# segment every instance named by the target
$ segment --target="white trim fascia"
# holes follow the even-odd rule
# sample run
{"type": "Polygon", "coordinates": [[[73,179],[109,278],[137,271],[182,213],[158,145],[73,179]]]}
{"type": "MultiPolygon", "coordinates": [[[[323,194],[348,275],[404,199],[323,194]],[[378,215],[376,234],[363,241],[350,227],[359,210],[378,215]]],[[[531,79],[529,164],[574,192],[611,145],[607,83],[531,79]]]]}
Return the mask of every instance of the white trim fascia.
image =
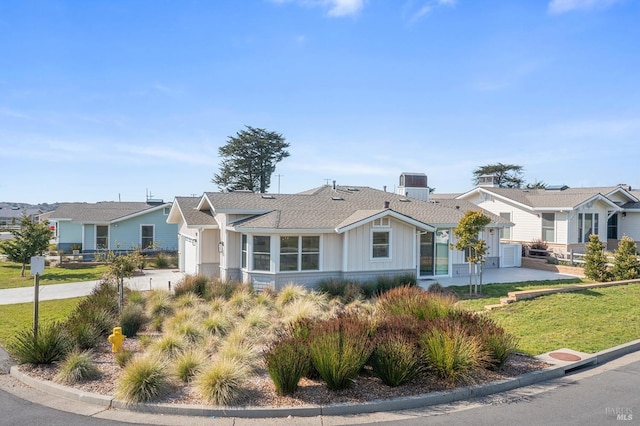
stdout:
{"type": "Polygon", "coordinates": [[[640,213],[640,208],[621,208],[620,211],[624,212],[639,213],[640,213]]]}
{"type": "Polygon", "coordinates": [[[227,226],[226,229],[234,232],[269,235],[292,234],[332,234],[336,232],[336,230],[332,228],[307,228],[289,229],[267,228],[248,228],[231,226],[227,226]]]}
{"type": "Polygon", "coordinates": [[[220,229],[220,226],[218,225],[191,225],[187,224],[184,226],[188,229],[220,229]]]}
{"type": "Polygon", "coordinates": [[[622,208],[613,202],[603,195],[602,194],[598,194],[594,196],[575,206],[575,210],[579,209],[584,205],[590,202],[595,202],[599,200],[600,200],[607,204],[613,208],[613,210],[618,211],[622,210],[622,208]]]}
{"type": "Polygon", "coordinates": [[[631,193],[625,189],[621,187],[619,187],[607,193],[603,195],[607,197],[621,191],[623,194],[629,198],[634,202],[636,202],[640,201],[640,200],[631,193]]]}
{"type": "Polygon", "coordinates": [[[134,218],[143,215],[168,207],[172,206],[172,203],[165,203],[161,205],[160,205],[150,208],[134,213],[111,220],[110,223],[115,223],[134,218]]]}
{"type": "Polygon", "coordinates": [[[196,207],[197,210],[202,210],[203,204],[204,203],[206,202],[209,207],[209,211],[210,210],[214,211],[215,210],[211,202],[205,192],[205,194],[202,195],[202,197],[198,203],[198,204],[196,207]]]}
{"type": "Polygon", "coordinates": [[[257,216],[266,214],[278,210],[276,209],[215,209],[215,213],[232,214],[242,214],[253,215],[257,216]]]}
{"type": "Polygon", "coordinates": [[[168,221],[174,216],[174,209],[176,209],[182,220],[182,222],[186,222],[186,220],[183,213],[181,208],[180,207],[178,202],[174,200],[174,202],[172,206],[168,216],[166,220],[166,223],[171,224],[177,224],[180,222],[172,222],[168,221]]]}
{"type": "Polygon", "coordinates": [[[492,192],[486,188],[477,188],[469,192],[456,197],[456,199],[463,199],[468,193],[469,195],[482,192],[488,194],[501,200],[502,200],[526,210],[533,210],[533,207],[516,201],[511,198],[492,192]]]}
{"type": "Polygon", "coordinates": [[[435,232],[436,228],[435,226],[418,221],[410,217],[394,211],[390,209],[375,214],[366,218],[340,228],[335,228],[335,232],[341,234],[345,232],[356,228],[380,218],[388,216],[392,217],[398,220],[409,224],[426,231],[435,232]]]}

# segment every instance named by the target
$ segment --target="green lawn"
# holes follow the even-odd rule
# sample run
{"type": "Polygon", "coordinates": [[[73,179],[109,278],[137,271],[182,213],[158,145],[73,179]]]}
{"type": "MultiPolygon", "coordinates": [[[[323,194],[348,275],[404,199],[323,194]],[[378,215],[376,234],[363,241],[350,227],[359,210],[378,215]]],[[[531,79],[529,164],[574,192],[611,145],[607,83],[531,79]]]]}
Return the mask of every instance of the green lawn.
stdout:
{"type": "Polygon", "coordinates": [[[559,293],[541,297],[531,300],[514,303],[488,312],[489,316],[494,319],[507,330],[520,338],[520,349],[524,352],[534,355],[565,347],[583,352],[592,353],[640,338],[640,284],[630,284],[620,286],[586,290],[568,293],[559,293]]]}
{"type": "Polygon", "coordinates": [[[576,278],[560,280],[529,281],[514,283],[504,283],[483,285],[481,289],[482,293],[481,297],[477,297],[469,298],[469,285],[453,286],[446,287],[448,289],[454,291],[460,299],[459,305],[468,309],[479,311],[484,310],[485,305],[500,304],[500,298],[506,297],[508,292],[547,288],[554,288],[586,283],[591,281],[576,278]]]}
{"type": "MultiPolygon", "coordinates": [[[[17,332],[25,328],[31,328],[33,325],[33,303],[23,303],[25,304],[5,305],[0,305],[0,324],[3,324],[0,328],[0,345],[6,348],[7,344],[15,334],[17,332]]],[[[39,307],[39,324],[52,320],[62,320],[66,319],[76,305],[82,298],[75,298],[71,299],[66,299],[40,302],[39,307]]]]}
{"type": "MultiPolygon", "coordinates": [[[[43,285],[72,282],[89,281],[99,280],[107,270],[107,265],[101,265],[99,266],[88,266],[76,269],[66,268],[54,268],[46,267],[44,274],[40,275],[40,284],[43,285]]],[[[25,277],[20,276],[21,265],[17,263],[0,261],[0,289],[4,289],[31,286],[33,286],[34,278],[29,273],[29,265],[27,265],[25,277]]]]}

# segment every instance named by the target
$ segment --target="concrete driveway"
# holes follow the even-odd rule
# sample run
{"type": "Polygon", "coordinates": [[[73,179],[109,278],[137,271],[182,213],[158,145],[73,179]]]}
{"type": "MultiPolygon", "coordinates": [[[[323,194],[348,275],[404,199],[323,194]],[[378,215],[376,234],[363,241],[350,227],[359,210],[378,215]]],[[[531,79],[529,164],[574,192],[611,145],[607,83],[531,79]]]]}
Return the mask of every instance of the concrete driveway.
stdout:
{"type": "MultiPolygon", "coordinates": [[[[168,289],[169,283],[173,286],[184,277],[184,273],[173,270],[159,269],[161,270],[145,270],[143,275],[125,279],[125,286],[131,289],[139,290],[162,289],[168,289]]],[[[40,286],[39,299],[41,301],[62,299],[85,296],[89,294],[99,282],[99,280],[90,281],[62,284],[57,284],[40,286]]],[[[34,290],[33,286],[0,290],[0,305],[34,302],[34,290]]]]}

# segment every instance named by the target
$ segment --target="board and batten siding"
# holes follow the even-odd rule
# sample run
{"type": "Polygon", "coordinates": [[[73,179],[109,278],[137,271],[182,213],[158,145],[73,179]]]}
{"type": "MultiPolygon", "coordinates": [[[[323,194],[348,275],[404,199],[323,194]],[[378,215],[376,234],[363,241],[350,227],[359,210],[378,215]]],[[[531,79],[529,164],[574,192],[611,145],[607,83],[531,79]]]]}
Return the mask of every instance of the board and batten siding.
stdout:
{"type": "Polygon", "coordinates": [[[507,212],[511,214],[511,222],[515,224],[511,229],[511,236],[510,240],[525,242],[540,239],[542,235],[542,225],[541,218],[535,213],[527,211],[497,198],[493,196],[489,196],[484,199],[478,196],[471,200],[480,207],[496,215],[507,212]]]}
{"type": "Polygon", "coordinates": [[[86,224],[82,225],[84,229],[83,233],[84,235],[84,239],[82,249],[85,250],[95,250],[96,248],[95,243],[96,245],[95,235],[96,229],[94,224],[86,224]]]}
{"type": "Polygon", "coordinates": [[[58,244],[82,244],[82,225],[77,223],[73,223],[68,221],[61,221],[57,222],[58,234],[58,244]]]}
{"type": "Polygon", "coordinates": [[[371,222],[346,232],[348,256],[346,271],[377,271],[407,269],[415,269],[417,256],[416,253],[416,228],[405,224],[391,218],[389,228],[374,228],[371,222]],[[372,232],[373,228],[377,231],[391,230],[391,256],[387,259],[372,259],[372,232]]]}
{"type": "Polygon", "coordinates": [[[157,244],[159,249],[164,250],[177,250],[177,244],[178,225],[165,223],[167,217],[163,212],[164,209],[159,209],[154,211],[122,221],[112,223],[110,227],[110,238],[109,245],[111,249],[130,250],[141,246],[141,225],[154,225],[154,244],[157,244]]]}
{"type": "Polygon", "coordinates": [[[620,213],[618,219],[618,236],[620,240],[625,235],[633,238],[636,242],[640,241],[640,212],[628,212],[624,218],[620,213]]]}

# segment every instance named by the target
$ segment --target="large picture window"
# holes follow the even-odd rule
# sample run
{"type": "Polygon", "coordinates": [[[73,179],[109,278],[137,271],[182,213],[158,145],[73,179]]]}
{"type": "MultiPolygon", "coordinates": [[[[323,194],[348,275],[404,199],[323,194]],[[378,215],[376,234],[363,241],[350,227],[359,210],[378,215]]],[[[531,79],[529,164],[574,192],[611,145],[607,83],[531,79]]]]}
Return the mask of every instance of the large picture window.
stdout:
{"type": "Polygon", "coordinates": [[[542,240],[548,242],[555,242],[555,213],[542,213],[541,217],[542,219],[542,240]]]}
{"type": "Polygon", "coordinates": [[[270,236],[253,236],[253,270],[260,271],[270,271],[270,236]]]}
{"type": "Polygon", "coordinates": [[[280,239],[280,271],[319,270],[320,236],[282,236],[280,239]]]}
{"type": "Polygon", "coordinates": [[[585,243],[589,241],[589,235],[598,235],[599,219],[598,213],[578,213],[578,231],[579,243],[585,243]]]}
{"type": "Polygon", "coordinates": [[[97,225],[96,228],[96,249],[108,249],[108,226],[104,225],[97,225]]]}
{"type": "Polygon", "coordinates": [[[154,225],[141,225],[141,249],[152,249],[154,244],[154,225]]]}

